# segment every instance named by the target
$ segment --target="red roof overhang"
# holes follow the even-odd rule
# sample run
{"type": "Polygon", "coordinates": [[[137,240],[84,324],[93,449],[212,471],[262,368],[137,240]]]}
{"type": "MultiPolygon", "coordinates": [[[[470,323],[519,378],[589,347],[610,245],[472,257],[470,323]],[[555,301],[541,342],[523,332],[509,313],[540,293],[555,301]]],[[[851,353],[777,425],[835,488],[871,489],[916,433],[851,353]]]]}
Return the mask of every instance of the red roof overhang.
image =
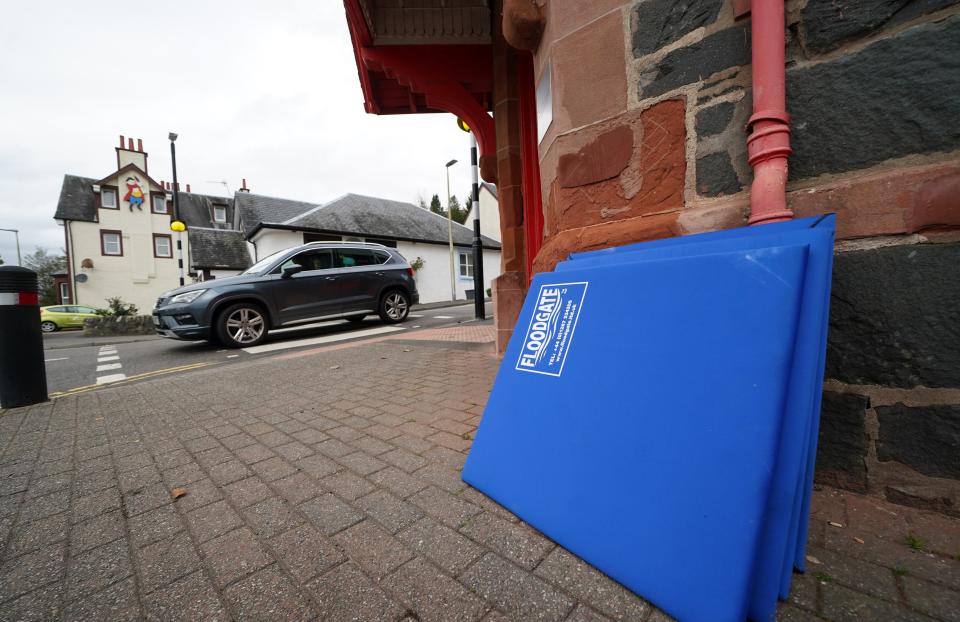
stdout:
{"type": "Polygon", "coordinates": [[[373,114],[397,114],[449,112],[464,120],[474,132],[482,155],[493,155],[496,150],[493,120],[488,113],[492,106],[493,76],[492,48],[491,44],[449,44],[375,45],[359,0],[343,0],[366,110],[373,114]]]}

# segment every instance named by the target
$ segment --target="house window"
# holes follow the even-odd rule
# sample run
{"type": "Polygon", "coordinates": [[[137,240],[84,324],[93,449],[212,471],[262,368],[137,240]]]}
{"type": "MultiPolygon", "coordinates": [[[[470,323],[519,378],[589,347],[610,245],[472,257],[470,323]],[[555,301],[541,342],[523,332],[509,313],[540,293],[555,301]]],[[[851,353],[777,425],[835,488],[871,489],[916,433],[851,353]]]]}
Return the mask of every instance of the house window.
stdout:
{"type": "Polygon", "coordinates": [[[117,194],[115,189],[106,188],[102,188],[100,192],[100,207],[108,209],[118,209],[117,198],[117,194]]]}
{"type": "Polygon", "coordinates": [[[60,304],[70,303],[69,285],[65,282],[59,283],[60,299],[60,304]]]}
{"type": "Polygon", "coordinates": [[[158,258],[173,258],[172,249],[171,236],[166,234],[153,234],[154,256],[158,258]]]}
{"type": "Polygon", "coordinates": [[[214,205],[213,209],[214,211],[214,221],[217,223],[227,223],[227,210],[226,206],[220,205],[214,205]]]}
{"type": "Polygon", "coordinates": [[[102,254],[108,256],[123,256],[122,236],[120,231],[102,230],[100,232],[102,254]]]}
{"type": "Polygon", "coordinates": [[[158,214],[168,214],[168,210],[165,195],[161,194],[152,194],[152,212],[158,214]]]}
{"type": "Polygon", "coordinates": [[[474,275],[474,261],[472,252],[459,252],[459,276],[463,278],[472,278],[474,275]]]}

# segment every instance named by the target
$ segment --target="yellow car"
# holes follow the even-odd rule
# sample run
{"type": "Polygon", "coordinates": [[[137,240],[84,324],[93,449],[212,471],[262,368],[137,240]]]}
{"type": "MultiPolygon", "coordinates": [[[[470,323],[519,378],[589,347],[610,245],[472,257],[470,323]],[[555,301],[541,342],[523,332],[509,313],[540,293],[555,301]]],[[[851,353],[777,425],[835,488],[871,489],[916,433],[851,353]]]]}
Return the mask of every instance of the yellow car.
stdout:
{"type": "Polygon", "coordinates": [[[89,307],[73,305],[58,305],[54,306],[41,307],[41,330],[48,333],[67,328],[82,328],[86,318],[97,317],[95,309],[89,307]]]}

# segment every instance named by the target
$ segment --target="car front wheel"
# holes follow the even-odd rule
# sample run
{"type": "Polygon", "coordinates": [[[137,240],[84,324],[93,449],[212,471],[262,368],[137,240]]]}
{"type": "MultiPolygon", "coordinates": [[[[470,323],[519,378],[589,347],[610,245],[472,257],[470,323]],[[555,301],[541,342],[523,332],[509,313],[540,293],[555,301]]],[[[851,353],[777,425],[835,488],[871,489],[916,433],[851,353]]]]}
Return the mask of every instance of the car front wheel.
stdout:
{"type": "Polygon", "coordinates": [[[219,315],[216,327],[218,340],[225,346],[233,348],[243,348],[257,345],[265,339],[268,332],[267,321],[263,310],[254,304],[246,303],[238,303],[228,307],[219,315]]]}
{"type": "Polygon", "coordinates": [[[47,333],[51,332],[55,332],[58,328],[54,322],[50,321],[43,321],[40,325],[41,331],[47,333]]]}
{"type": "Polygon", "coordinates": [[[399,323],[406,319],[409,312],[409,297],[402,290],[390,290],[381,299],[379,311],[379,315],[384,322],[389,323],[399,323]]]}

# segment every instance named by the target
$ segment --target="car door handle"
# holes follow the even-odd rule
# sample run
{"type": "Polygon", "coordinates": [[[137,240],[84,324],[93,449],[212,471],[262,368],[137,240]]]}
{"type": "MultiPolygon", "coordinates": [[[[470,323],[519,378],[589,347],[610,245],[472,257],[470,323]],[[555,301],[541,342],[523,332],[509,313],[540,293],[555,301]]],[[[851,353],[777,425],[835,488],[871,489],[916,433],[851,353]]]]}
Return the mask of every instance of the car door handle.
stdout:
{"type": "Polygon", "coordinates": [[[374,273],[376,274],[374,275],[379,276],[384,276],[384,272],[380,271],[378,271],[374,273]]]}
{"type": "Polygon", "coordinates": [[[327,276],[326,278],[325,276],[325,280],[330,281],[335,281],[339,278],[335,276],[327,276]]]}

